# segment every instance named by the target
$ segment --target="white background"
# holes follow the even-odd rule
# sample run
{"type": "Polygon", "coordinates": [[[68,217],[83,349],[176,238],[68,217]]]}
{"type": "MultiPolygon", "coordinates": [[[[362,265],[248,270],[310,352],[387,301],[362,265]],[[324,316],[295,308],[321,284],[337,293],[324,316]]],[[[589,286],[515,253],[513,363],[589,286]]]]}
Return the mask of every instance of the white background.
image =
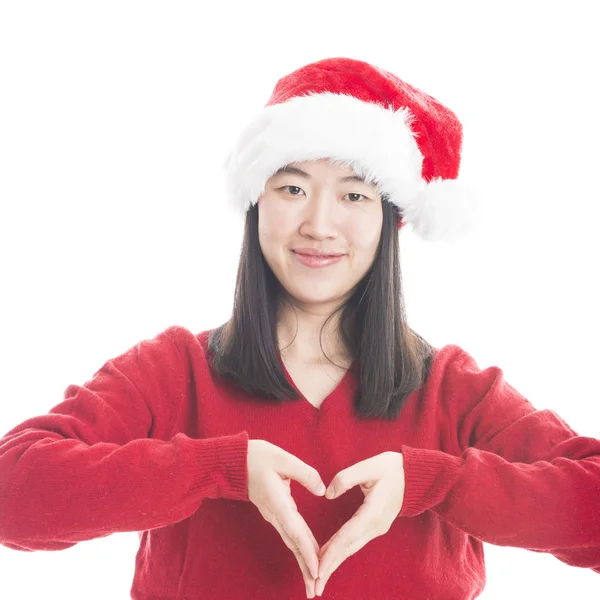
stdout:
{"type": "MultiPolygon", "coordinates": [[[[83,384],[106,360],[175,323],[196,332],[219,325],[229,318],[243,222],[225,208],[221,165],[232,142],[252,115],[266,104],[277,79],[303,65],[327,57],[344,56],[368,61],[394,73],[451,107],[463,122],[465,138],[461,176],[479,187],[486,214],[477,235],[457,245],[421,242],[407,226],[399,235],[409,324],[435,345],[458,343],[476,358],[480,366],[501,365],[507,379],[538,408],[552,408],[580,434],[600,438],[598,278],[598,174],[600,130],[598,76],[599,47],[594,2],[296,2],[202,3],[198,2],[3,2],[0,9],[0,301],[0,434],[59,403],[68,384],[83,384]]],[[[23,553],[0,547],[0,594],[1,598],[128,599],[138,539],[133,531],[83,543],[66,551],[23,553]]],[[[552,556],[485,544],[488,584],[480,599],[600,598],[600,576],[589,570],[567,566],[552,556]]]]}

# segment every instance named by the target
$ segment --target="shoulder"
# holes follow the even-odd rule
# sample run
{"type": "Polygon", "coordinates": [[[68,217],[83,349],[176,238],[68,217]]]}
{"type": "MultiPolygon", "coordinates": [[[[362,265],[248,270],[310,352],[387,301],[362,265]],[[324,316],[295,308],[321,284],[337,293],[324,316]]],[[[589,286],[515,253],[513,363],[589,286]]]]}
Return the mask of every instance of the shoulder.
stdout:
{"type": "Polygon", "coordinates": [[[189,362],[204,362],[206,358],[210,334],[213,330],[206,330],[196,333],[181,325],[171,325],[155,334],[144,338],[129,347],[121,354],[111,359],[110,362],[116,363],[132,361],[146,363],[159,362],[163,363],[175,361],[180,362],[182,358],[189,362]]]}
{"type": "Polygon", "coordinates": [[[161,331],[154,339],[156,342],[171,346],[184,356],[188,356],[192,355],[197,356],[201,355],[205,356],[208,350],[210,335],[215,329],[208,329],[197,332],[193,332],[188,328],[181,325],[174,324],[161,331]]]}
{"type": "Polygon", "coordinates": [[[492,364],[484,367],[482,362],[477,360],[473,354],[458,344],[448,344],[435,349],[430,374],[431,384],[435,386],[439,394],[447,398],[461,396],[464,402],[468,398],[482,397],[493,385],[508,385],[504,379],[503,370],[498,366],[492,364]]]}
{"type": "Polygon", "coordinates": [[[438,385],[450,374],[454,372],[465,368],[465,363],[470,363],[472,358],[462,347],[456,344],[447,344],[439,347],[433,347],[434,351],[428,380],[438,385]]]}
{"type": "Polygon", "coordinates": [[[452,343],[439,347],[434,347],[434,356],[432,366],[441,372],[459,371],[466,372],[481,372],[486,371],[491,368],[500,368],[494,365],[484,368],[481,367],[474,354],[468,351],[463,347],[457,344],[452,343]]]}
{"type": "Polygon", "coordinates": [[[189,345],[203,345],[207,344],[209,335],[214,329],[209,329],[194,333],[189,329],[181,325],[175,325],[175,324],[168,327],[159,333],[158,336],[167,339],[180,344],[184,346],[189,345]]]}
{"type": "Polygon", "coordinates": [[[431,386],[430,391],[449,412],[455,414],[459,422],[466,423],[465,416],[470,413],[472,419],[480,418],[484,414],[500,422],[508,418],[518,418],[535,410],[531,402],[508,381],[502,368],[494,363],[483,367],[483,361],[479,361],[469,352],[457,344],[450,344],[436,350],[431,371],[431,386]]]}

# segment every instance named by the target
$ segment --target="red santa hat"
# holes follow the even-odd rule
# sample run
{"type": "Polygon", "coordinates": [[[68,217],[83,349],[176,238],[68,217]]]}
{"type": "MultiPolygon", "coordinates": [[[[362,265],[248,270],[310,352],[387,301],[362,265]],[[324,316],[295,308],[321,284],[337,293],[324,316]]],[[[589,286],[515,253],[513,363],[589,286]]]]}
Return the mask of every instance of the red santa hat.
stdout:
{"type": "Polygon", "coordinates": [[[228,203],[242,216],[264,191],[266,181],[280,168],[290,163],[326,158],[350,168],[369,183],[376,185],[379,193],[400,209],[399,229],[408,222],[419,237],[426,240],[457,240],[472,231],[477,211],[475,195],[458,180],[462,141],[462,126],[455,114],[432,97],[403,81],[394,74],[362,61],[348,58],[329,58],[309,64],[279,79],[267,104],[251,121],[238,138],[224,165],[228,203]]]}

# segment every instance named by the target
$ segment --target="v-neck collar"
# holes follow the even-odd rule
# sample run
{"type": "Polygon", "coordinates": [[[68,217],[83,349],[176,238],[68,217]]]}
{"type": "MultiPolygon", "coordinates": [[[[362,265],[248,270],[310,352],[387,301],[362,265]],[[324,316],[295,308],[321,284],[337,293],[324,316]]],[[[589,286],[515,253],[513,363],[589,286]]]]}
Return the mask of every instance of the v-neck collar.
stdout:
{"type": "Polygon", "coordinates": [[[320,414],[331,405],[333,405],[336,399],[343,396],[347,391],[348,386],[351,379],[354,375],[358,366],[358,359],[355,358],[336,387],[323,399],[319,407],[314,406],[304,395],[295,383],[280,355],[279,361],[288,381],[300,396],[300,402],[316,413],[320,414]]]}

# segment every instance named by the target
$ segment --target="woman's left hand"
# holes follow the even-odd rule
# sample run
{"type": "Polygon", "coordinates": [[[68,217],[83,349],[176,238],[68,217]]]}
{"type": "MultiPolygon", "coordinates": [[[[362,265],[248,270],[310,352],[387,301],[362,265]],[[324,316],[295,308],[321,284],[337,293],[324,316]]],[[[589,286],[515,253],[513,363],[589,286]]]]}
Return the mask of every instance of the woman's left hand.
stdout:
{"type": "Polygon", "coordinates": [[[333,489],[334,495],[325,497],[336,498],[358,484],[365,496],[364,502],[349,521],[345,523],[319,551],[319,577],[316,582],[315,592],[320,597],[330,576],[346,558],[354,554],[373,539],[387,533],[402,508],[404,497],[405,484],[403,455],[399,452],[387,451],[355,464],[337,473],[327,489],[327,494],[333,489]]]}

